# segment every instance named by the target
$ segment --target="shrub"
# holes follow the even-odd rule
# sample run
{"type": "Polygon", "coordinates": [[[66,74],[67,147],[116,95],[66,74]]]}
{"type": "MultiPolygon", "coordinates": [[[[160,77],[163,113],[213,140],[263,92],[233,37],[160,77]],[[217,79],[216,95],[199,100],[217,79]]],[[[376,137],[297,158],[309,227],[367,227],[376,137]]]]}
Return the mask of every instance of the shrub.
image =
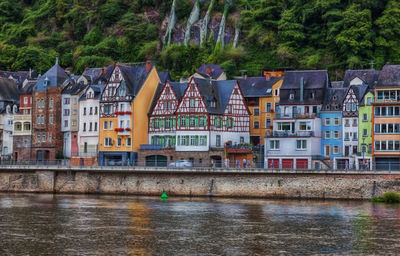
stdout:
{"type": "Polygon", "coordinates": [[[392,192],[387,192],[382,195],[383,196],[373,198],[372,201],[375,202],[381,202],[393,204],[398,203],[400,203],[400,193],[390,191],[392,192]]]}

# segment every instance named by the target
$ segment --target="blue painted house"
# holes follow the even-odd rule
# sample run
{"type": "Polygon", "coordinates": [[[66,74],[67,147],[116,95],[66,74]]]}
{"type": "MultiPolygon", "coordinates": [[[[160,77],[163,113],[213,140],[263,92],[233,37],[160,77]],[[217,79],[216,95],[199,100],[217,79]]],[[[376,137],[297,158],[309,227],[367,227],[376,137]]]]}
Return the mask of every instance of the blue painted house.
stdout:
{"type": "Polygon", "coordinates": [[[334,158],[343,156],[343,142],[342,135],[343,137],[342,126],[342,104],[347,88],[342,88],[340,83],[336,83],[336,87],[328,87],[325,92],[324,103],[321,110],[321,156],[324,161],[327,165],[332,168],[336,168],[334,158]]]}

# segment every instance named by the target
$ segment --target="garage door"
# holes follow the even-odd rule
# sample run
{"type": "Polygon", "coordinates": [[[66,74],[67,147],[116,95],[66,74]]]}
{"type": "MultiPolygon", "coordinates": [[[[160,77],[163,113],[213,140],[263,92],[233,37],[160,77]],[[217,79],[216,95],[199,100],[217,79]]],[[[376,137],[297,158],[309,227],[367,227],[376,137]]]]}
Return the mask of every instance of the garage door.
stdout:
{"type": "Polygon", "coordinates": [[[296,169],[308,169],[308,159],[296,159],[296,169]]]}
{"type": "Polygon", "coordinates": [[[268,168],[279,168],[279,159],[268,159],[268,168]]]}
{"type": "Polygon", "coordinates": [[[390,171],[395,170],[400,170],[400,158],[376,158],[375,161],[377,170],[386,170],[390,171]]]}
{"type": "Polygon", "coordinates": [[[282,168],[285,169],[293,169],[293,159],[282,159],[282,168]]]}

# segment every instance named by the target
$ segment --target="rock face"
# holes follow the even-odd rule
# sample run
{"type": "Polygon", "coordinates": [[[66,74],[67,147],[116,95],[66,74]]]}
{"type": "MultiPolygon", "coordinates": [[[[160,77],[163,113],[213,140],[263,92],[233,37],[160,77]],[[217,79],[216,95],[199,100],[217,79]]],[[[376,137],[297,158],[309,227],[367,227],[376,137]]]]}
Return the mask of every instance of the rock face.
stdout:
{"type": "Polygon", "coordinates": [[[202,12],[200,4],[208,1],[204,1],[195,0],[193,8],[187,20],[177,20],[175,10],[176,12],[176,0],[174,0],[172,4],[170,13],[167,19],[163,23],[162,28],[166,27],[164,36],[163,37],[163,42],[164,46],[169,46],[171,43],[189,45],[190,42],[202,46],[204,46],[207,41],[210,37],[210,33],[214,41],[221,43],[223,45],[233,43],[238,46],[239,38],[239,34],[235,33],[236,26],[227,24],[227,20],[230,4],[231,6],[231,1],[225,1],[224,14],[218,13],[213,14],[213,8],[215,5],[215,0],[210,1],[206,12],[203,18],[200,19],[200,13],[202,12]],[[236,34],[238,38],[234,38],[236,34]]]}
{"type": "Polygon", "coordinates": [[[80,171],[74,170],[68,172],[64,170],[28,171],[11,171],[4,169],[0,171],[0,192],[71,193],[126,194],[159,196],[164,188],[169,196],[203,196],[246,197],[275,198],[332,199],[369,199],[389,191],[400,191],[400,174],[342,174],[322,173],[308,174],[300,173],[296,174],[290,173],[252,173],[244,171],[237,173],[231,173],[224,171],[207,170],[198,172],[170,170],[165,171],[149,170],[123,171],[111,171],[100,170],[80,171]]]}

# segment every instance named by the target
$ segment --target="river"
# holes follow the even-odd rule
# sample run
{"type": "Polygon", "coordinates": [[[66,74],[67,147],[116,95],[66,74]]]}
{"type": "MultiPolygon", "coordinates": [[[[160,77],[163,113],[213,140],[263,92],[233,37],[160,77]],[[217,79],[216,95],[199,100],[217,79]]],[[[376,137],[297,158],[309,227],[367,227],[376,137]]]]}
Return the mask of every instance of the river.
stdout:
{"type": "Polygon", "coordinates": [[[0,194],[0,255],[274,255],[351,254],[400,254],[400,207],[356,201],[307,201],[285,200],[228,199],[188,198],[170,198],[166,202],[154,197],[70,195],[24,194],[0,194]]]}

